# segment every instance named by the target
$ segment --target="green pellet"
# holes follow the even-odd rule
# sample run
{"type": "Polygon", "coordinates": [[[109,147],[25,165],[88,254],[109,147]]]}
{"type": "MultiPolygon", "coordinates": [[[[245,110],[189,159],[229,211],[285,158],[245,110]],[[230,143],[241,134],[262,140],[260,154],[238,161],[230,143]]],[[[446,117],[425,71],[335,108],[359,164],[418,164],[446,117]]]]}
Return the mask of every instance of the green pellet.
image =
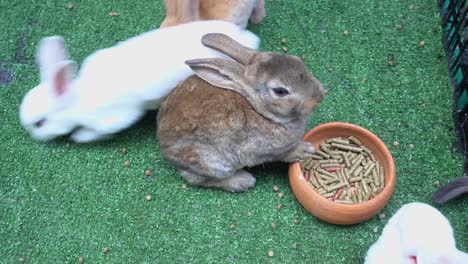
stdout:
{"type": "Polygon", "coordinates": [[[325,170],[321,169],[317,169],[317,171],[321,174],[329,177],[330,178],[334,178],[337,176],[325,170]]]}
{"type": "Polygon", "coordinates": [[[347,185],[345,184],[347,183],[338,183],[338,184],[331,186],[326,190],[330,192],[331,192],[341,188],[347,185]]]}
{"type": "Polygon", "coordinates": [[[362,148],[350,146],[351,145],[347,145],[335,143],[331,143],[332,147],[335,147],[340,149],[347,150],[355,152],[360,153],[363,151],[362,148]]]}
{"type": "Polygon", "coordinates": [[[355,176],[360,176],[358,175],[362,172],[363,168],[362,166],[358,166],[354,171],[352,174],[355,176]]]}
{"type": "Polygon", "coordinates": [[[324,184],[327,185],[341,181],[337,178],[332,178],[334,179],[331,179],[323,181],[324,184]]]}
{"type": "Polygon", "coordinates": [[[323,160],[324,158],[324,157],[317,155],[313,154],[312,156],[311,154],[311,158],[315,160],[323,160]]]}
{"type": "Polygon", "coordinates": [[[341,200],[345,199],[343,198],[346,197],[347,193],[347,191],[346,190],[342,190],[344,191],[339,195],[338,199],[341,200]]]}
{"type": "Polygon", "coordinates": [[[339,204],[349,204],[347,205],[353,204],[353,201],[349,200],[338,199],[334,201],[339,204]]]}
{"type": "Polygon", "coordinates": [[[333,138],[331,141],[331,143],[336,143],[345,145],[349,145],[349,140],[347,140],[339,138],[333,138]]]}
{"type": "Polygon", "coordinates": [[[349,140],[355,144],[359,146],[363,145],[362,144],[358,139],[353,136],[351,136],[347,138],[349,139],[349,140]]]}
{"type": "Polygon", "coordinates": [[[340,164],[336,163],[324,163],[320,164],[320,167],[323,168],[337,167],[341,167],[340,164]]]}
{"type": "Polygon", "coordinates": [[[359,202],[358,199],[356,192],[356,190],[357,189],[353,188],[350,190],[351,196],[351,198],[353,202],[353,204],[357,204],[359,202]]]}
{"type": "Polygon", "coordinates": [[[371,162],[368,162],[372,165],[368,166],[368,167],[364,173],[364,175],[362,176],[366,177],[370,174],[372,170],[375,166],[375,163],[371,162]]]}
{"type": "Polygon", "coordinates": [[[316,150],[315,153],[323,157],[324,158],[328,159],[329,157],[330,159],[330,155],[326,153],[324,153],[324,152],[320,150],[316,150]]]}

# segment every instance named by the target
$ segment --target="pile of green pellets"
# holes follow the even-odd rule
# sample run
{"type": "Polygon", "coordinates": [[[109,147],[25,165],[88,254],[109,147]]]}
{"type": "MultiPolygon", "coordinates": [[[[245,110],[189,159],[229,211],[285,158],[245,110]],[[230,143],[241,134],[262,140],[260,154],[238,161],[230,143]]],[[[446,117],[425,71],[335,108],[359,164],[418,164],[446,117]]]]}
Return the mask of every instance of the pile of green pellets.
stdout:
{"type": "Polygon", "coordinates": [[[385,177],[383,167],[368,148],[361,143],[357,138],[351,136],[347,138],[337,137],[331,138],[321,143],[319,148],[312,157],[302,162],[301,167],[304,176],[312,188],[321,195],[326,198],[337,203],[350,205],[364,202],[369,200],[378,195],[383,189],[385,185],[385,177]]]}

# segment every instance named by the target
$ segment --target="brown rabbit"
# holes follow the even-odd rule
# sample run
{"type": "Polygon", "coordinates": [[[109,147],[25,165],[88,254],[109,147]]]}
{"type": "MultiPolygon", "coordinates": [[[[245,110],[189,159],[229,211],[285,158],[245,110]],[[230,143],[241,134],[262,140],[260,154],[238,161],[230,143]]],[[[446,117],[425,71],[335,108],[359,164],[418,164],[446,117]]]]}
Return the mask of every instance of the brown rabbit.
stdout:
{"type": "Polygon", "coordinates": [[[251,23],[258,24],[265,18],[265,5],[264,0],[164,0],[164,4],[166,9],[166,15],[165,20],[161,23],[160,27],[167,27],[198,20],[222,20],[231,22],[243,28],[247,26],[249,18],[251,23]]]}
{"type": "Polygon", "coordinates": [[[243,191],[255,185],[255,178],[242,168],[273,161],[292,162],[307,159],[314,151],[312,144],[301,140],[309,116],[321,100],[326,92],[319,81],[309,73],[301,60],[297,56],[279,54],[271,52],[258,52],[245,47],[223,34],[213,33],[205,35],[202,39],[203,44],[224,53],[234,59],[198,59],[185,62],[196,74],[183,82],[173,91],[161,105],[158,115],[157,135],[162,153],[166,159],[172,162],[179,170],[181,174],[190,184],[207,187],[218,187],[232,192],[243,191]]]}

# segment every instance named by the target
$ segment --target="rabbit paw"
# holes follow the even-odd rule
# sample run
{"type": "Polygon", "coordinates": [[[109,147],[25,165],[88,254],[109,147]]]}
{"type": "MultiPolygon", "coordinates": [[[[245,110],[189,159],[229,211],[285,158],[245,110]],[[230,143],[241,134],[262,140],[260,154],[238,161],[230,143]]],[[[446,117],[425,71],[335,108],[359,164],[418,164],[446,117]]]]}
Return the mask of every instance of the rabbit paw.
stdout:
{"type": "Polygon", "coordinates": [[[314,155],[315,150],[314,146],[309,142],[301,142],[296,148],[287,155],[284,159],[285,162],[297,162],[305,160],[311,156],[313,153],[314,155]]]}
{"type": "Polygon", "coordinates": [[[207,187],[216,187],[232,192],[241,192],[245,191],[249,188],[254,187],[256,180],[251,174],[244,170],[238,170],[233,176],[223,179],[209,180],[206,184],[207,187]]]}
{"type": "Polygon", "coordinates": [[[260,23],[266,16],[266,13],[263,0],[259,0],[259,2],[255,8],[254,8],[250,17],[250,21],[251,23],[256,25],[260,23]]]}
{"type": "Polygon", "coordinates": [[[90,142],[98,140],[105,139],[109,138],[110,136],[106,134],[102,134],[94,130],[86,128],[81,128],[77,130],[70,136],[72,140],[79,143],[83,143],[90,142]]]}

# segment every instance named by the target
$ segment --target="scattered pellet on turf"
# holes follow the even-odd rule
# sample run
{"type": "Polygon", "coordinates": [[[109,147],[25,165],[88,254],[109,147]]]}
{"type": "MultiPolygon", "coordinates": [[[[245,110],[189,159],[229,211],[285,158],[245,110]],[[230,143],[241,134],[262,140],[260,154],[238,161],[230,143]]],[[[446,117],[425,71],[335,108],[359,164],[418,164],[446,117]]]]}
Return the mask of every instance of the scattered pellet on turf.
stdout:
{"type": "Polygon", "coordinates": [[[396,60],[392,59],[390,60],[388,60],[387,63],[388,66],[396,66],[398,64],[396,60]]]}
{"type": "Polygon", "coordinates": [[[281,192],[279,192],[278,195],[279,198],[283,198],[284,196],[285,195],[281,192]]]}
{"type": "Polygon", "coordinates": [[[441,183],[437,180],[435,180],[433,184],[434,186],[438,187],[440,184],[441,183]]]}
{"type": "Polygon", "coordinates": [[[67,6],[68,7],[66,8],[70,10],[74,8],[74,5],[72,4],[68,4],[67,6]]]}
{"type": "Polygon", "coordinates": [[[78,261],[79,264],[83,264],[84,263],[84,259],[83,256],[79,256],[78,261]]]}
{"type": "Polygon", "coordinates": [[[297,244],[295,243],[293,243],[292,246],[293,249],[296,249],[297,248],[297,244]]]}
{"type": "Polygon", "coordinates": [[[422,40],[419,42],[419,47],[424,47],[426,43],[424,42],[426,41],[422,40]]]}
{"type": "Polygon", "coordinates": [[[283,43],[286,43],[286,38],[282,37],[284,38],[281,38],[280,42],[281,40],[281,43],[285,44],[283,43]]]}
{"type": "Polygon", "coordinates": [[[378,229],[380,228],[376,227],[374,229],[373,227],[373,232],[376,233],[380,230],[378,229]]]}
{"type": "Polygon", "coordinates": [[[125,161],[124,164],[125,167],[130,167],[131,165],[132,164],[128,161],[125,161]]]}
{"type": "Polygon", "coordinates": [[[398,141],[394,141],[393,144],[393,146],[398,147],[399,146],[399,142],[398,141]]]}
{"type": "Polygon", "coordinates": [[[422,103],[421,106],[422,109],[426,109],[427,107],[426,103],[422,103]]]}
{"type": "Polygon", "coordinates": [[[70,146],[70,143],[66,143],[65,146],[66,148],[70,148],[71,144],[70,146]]]}
{"type": "Polygon", "coordinates": [[[102,251],[103,251],[104,254],[107,254],[109,252],[109,248],[108,247],[104,247],[102,251]]]}
{"type": "Polygon", "coordinates": [[[252,217],[252,213],[250,212],[249,211],[247,215],[249,218],[252,217]]]}
{"type": "Polygon", "coordinates": [[[330,66],[327,70],[330,72],[333,72],[333,68],[331,67],[330,66]]]}
{"type": "Polygon", "coordinates": [[[275,185],[274,187],[273,185],[273,189],[275,193],[276,192],[279,190],[279,187],[275,185]]]}
{"type": "Polygon", "coordinates": [[[362,83],[365,83],[369,80],[367,78],[363,78],[362,81],[362,83]]]}
{"type": "Polygon", "coordinates": [[[127,152],[127,148],[123,147],[121,150],[121,151],[124,156],[127,152]]]}
{"type": "Polygon", "coordinates": [[[414,149],[414,144],[409,144],[409,148],[414,149]]]}
{"type": "Polygon", "coordinates": [[[396,27],[397,30],[399,31],[403,30],[403,26],[404,27],[402,24],[398,24],[396,27]]]}
{"type": "Polygon", "coordinates": [[[301,58],[303,60],[305,60],[305,55],[302,55],[301,58]]]}
{"type": "Polygon", "coordinates": [[[26,259],[24,258],[19,258],[19,261],[23,263],[24,262],[26,262],[26,259]]]}
{"type": "Polygon", "coordinates": [[[280,203],[278,204],[277,204],[276,208],[278,211],[282,209],[282,204],[280,203]]]}
{"type": "Polygon", "coordinates": [[[293,223],[297,225],[298,223],[299,225],[299,220],[298,219],[294,219],[293,222],[293,223]]]}
{"type": "Polygon", "coordinates": [[[385,218],[385,214],[381,213],[378,215],[379,220],[380,219],[381,219],[385,218]]]}
{"type": "Polygon", "coordinates": [[[268,253],[269,258],[270,257],[273,257],[274,255],[274,253],[271,249],[268,253]]]}
{"type": "Polygon", "coordinates": [[[115,12],[111,12],[110,11],[109,16],[114,17],[119,16],[119,13],[115,12]]]}
{"type": "Polygon", "coordinates": [[[343,33],[343,35],[348,36],[349,35],[349,31],[345,30],[343,33]]]}
{"type": "Polygon", "coordinates": [[[186,184],[182,184],[181,188],[184,190],[187,188],[186,184]]]}
{"type": "Polygon", "coordinates": [[[272,222],[274,223],[271,223],[271,226],[273,229],[277,227],[276,223],[272,222]]]}
{"type": "Polygon", "coordinates": [[[230,229],[234,229],[235,227],[234,223],[233,225],[232,223],[229,227],[230,229]]]}
{"type": "Polygon", "coordinates": [[[286,47],[282,47],[283,51],[287,52],[288,50],[288,48],[286,47]]]}
{"type": "Polygon", "coordinates": [[[151,201],[152,199],[152,195],[147,195],[146,198],[147,201],[151,201]]]}
{"type": "Polygon", "coordinates": [[[151,170],[147,169],[145,171],[145,175],[147,176],[151,176],[151,170]]]}

